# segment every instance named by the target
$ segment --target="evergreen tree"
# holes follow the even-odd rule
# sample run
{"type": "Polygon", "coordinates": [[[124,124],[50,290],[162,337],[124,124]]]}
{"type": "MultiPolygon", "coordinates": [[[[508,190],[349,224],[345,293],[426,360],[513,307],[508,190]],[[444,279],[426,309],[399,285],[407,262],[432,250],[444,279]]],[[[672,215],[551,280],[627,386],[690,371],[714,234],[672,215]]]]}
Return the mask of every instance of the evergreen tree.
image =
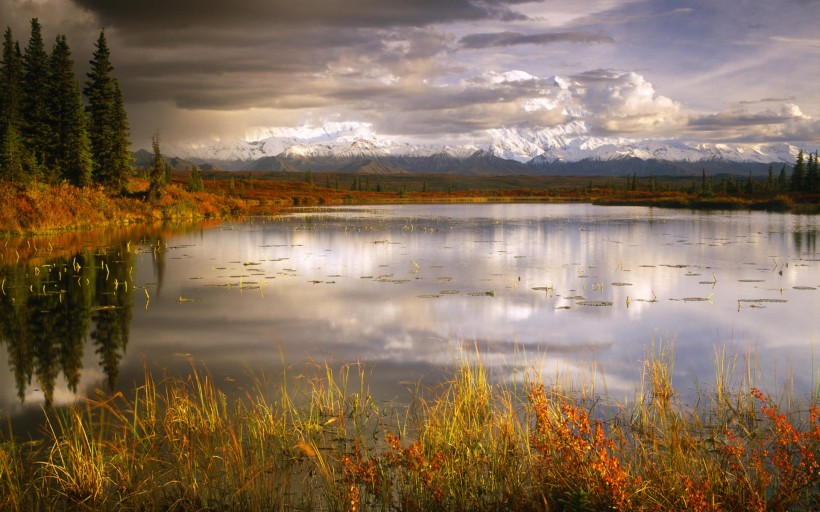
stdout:
{"type": "Polygon", "coordinates": [[[20,182],[24,181],[23,161],[23,142],[17,126],[13,123],[9,123],[6,129],[0,148],[0,170],[2,170],[2,176],[13,182],[20,182]]]}
{"type": "Polygon", "coordinates": [[[120,190],[124,190],[127,180],[133,173],[133,158],[130,149],[130,128],[127,117],[124,101],[124,97],[120,87],[119,81],[114,79],[114,113],[113,126],[114,130],[112,135],[113,139],[113,151],[111,164],[112,174],[116,179],[116,183],[112,183],[112,186],[120,190]]]}
{"type": "Polygon", "coordinates": [[[45,163],[58,178],[67,180],[73,184],[81,187],[87,185],[91,179],[92,166],[91,151],[86,117],[84,112],[79,84],[74,73],[70,50],[65,36],[61,35],[56,38],[50,59],[49,88],[47,107],[51,124],[50,131],[52,135],[45,154],[45,163]]]}
{"type": "Polygon", "coordinates": [[[31,23],[31,33],[28,45],[23,55],[22,65],[23,75],[22,81],[23,85],[21,97],[22,131],[23,139],[29,157],[27,173],[30,175],[52,181],[56,178],[45,165],[49,142],[52,138],[49,114],[47,106],[50,90],[49,56],[46,51],[41,32],[41,27],[37,18],[32,18],[31,23]]]}
{"type": "Polygon", "coordinates": [[[794,167],[791,175],[790,190],[794,192],[799,192],[803,190],[804,181],[806,172],[805,167],[804,152],[800,150],[794,167]]]}
{"type": "Polygon", "coordinates": [[[153,157],[152,164],[149,174],[149,186],[147,198],[149,202],[154,203],[158,202],[162,194],[163,189],[165,185],[165,167],[160,148],[160,141],[159,134],[155,133],[152,138],[153,157]]]}
{"type": "Polygon", "coordinates": [[[745,193],[750,194],[754,193],[754,182],[751,171],[749,171],[745,185],[745,193]]]}
{"type": "Polygon", "coordinates": [[[2,53],[2,62],[0,62],[0,176],[12,182],[23,182],[25,177],[23,173],[24,148],[21,130],[20,100],[22,84],[22,58],[19,47],[13,37],[11,29],[7,28],[4,34],[2,53]]]}
{"type": "Polygon", "coordinates": [[[783,164],[777,179],[777,189],[779,192],[783,192],[787,191],[788,187],[788,181],[787,177],[786,164],[783,164]]]}
{"type": "Polygon", "coordinates": [[[204,191],[204,183],[202,179],[200,171],[197,165],[193,163],[189,180],[188,189],[191,192],[200,192],[204,191]]]}
{"type": "Polygon", "coordinates": [[[776,179],[773,172],[773,168],[771,163],[768,168],[768,172],[766,186],[766,191],[775,191],[777,188],[777,184],[776,179]]]}
{"type": "Polygon", "coordinates": [[[820,167],[819,167],[817,155],[809,153],[809,158],[805,180],[805,185],[804,190],[809,193],[814,193],[820,191],[820,167]]]}
{"type": "Polygon", "coordinates": [[[104,31],[102,31],[95,45],[95,49],[91,62],[91,69],[87,74],[87,80],[83,90],[88,102],[86,109],[89,116],[89,130],[94,163],[93,174],[95,180],[114,189],[123,189],[131,169],[131,158],[128,148],[128,124],[121,91],[118,83],[112,74],[114,68],[110,61],[110,53],[104,31]]]}

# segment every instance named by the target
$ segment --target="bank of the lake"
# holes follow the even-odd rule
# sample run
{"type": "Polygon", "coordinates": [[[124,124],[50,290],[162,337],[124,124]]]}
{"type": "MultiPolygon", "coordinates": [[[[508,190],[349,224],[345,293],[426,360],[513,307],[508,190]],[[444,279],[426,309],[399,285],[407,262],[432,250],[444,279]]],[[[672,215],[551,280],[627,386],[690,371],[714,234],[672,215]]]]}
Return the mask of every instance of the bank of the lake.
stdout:
{"type": "Polygon", "coordinates": [[[370,177],[346,176],[340,179],[338,174],[317,175],[306,180],[300,175],[261,173],[216,173],[209,177],[202,192],[189,192],[187,173],[177,172],[159,200],[153,203],[146,201],[148,180],[132,177],[124,193],[113,193],[99,186],[80,188],[64,183],[53,185],[38,183],[19,185],[0,183],[0,235],[25,235],[51,233],[60,231],[161,221],[186,221],[198,219],[231,219],[249,215],[273,215],[294,206],[339,205],[508,202],[584,202],[602,205],[625,205],[702,210],[759,210],[813,214],[820,212],[820,195],[761,192],[750,194],[699,194],[695,192],[628,190],[613,187],[609,178],[537,177],[524,176],[502,177],[466,177],[456,180],[451,175],[427,175],[392,177],[373,177],[375,185],[370,185],[370,177]]]}

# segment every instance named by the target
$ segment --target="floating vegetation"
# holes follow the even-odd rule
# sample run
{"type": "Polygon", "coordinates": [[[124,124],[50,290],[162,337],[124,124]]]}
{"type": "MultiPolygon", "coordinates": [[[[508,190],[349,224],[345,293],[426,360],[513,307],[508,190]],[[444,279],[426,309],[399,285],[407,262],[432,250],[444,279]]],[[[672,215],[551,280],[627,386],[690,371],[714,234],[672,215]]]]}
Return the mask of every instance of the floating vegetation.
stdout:
{"type": "Polygon", "coordinates": [[[466,295],[473,296],[484,296],[495,297],[495,292],[493,291],[485,291],[481,292],[471,292],[466,295]]]}
{"type": "Polygon", "coordinates": [[[179,303],[186,303],[197,302],[201,301],[201,299],[193,298],[188,298],[181,296],[180,296],[178,300],[179,303]]]}
{"type": "Polygon", "coordinates": [[[613,286],[622,286],[620,287],[627,286],[633,286],[633,284],[632,283],[624,282],[614,282],[610,284],[613,286]]]}
{"type": "Polygon", "coordinates": [[[428,299],[440,298],[440,295],[438,294],[424,294],[416,296],[419,298],[428,299]]]}
{"type": "Polygon", "coordinates": [[[556,310],[566,310],[571,309],[570,306],[559,306],[554,308],[556,310]]]}
{"type": "Polygon", "coordinates": [[[738,282],[745,283],[761,283],[765,282],[765,280],[749,279],[739,279],[738,282]]]}
{"type": "Polygon", "coordinates": [[[759,298],[757,299],[738,299],[738,303],[784,303],[788,302],[787,299],[767,298],[759,298]]]}
{"type": "Polygon", "coordinates": [[[404,284],[409,282],[412,280],[406,279],[395,279],[379,278],[375,280],[376,282],[385,283],[400,284],[404,284]]]}
{"type": "Polygon", "coordinates": [[[671,268],[686,268],[690,266],[686,264],[685,264],[663,264],[660,266],[671,268]]]}
{"type": "Polygon", "coordinates": [[[456,295],[462,293],[458,290],[442,290],[444,291],[439,292],[439,294],[444,295],[456,295]]]}
{"type": "Polygon", "coordinates": [[[807,286],[794,286],[793,289],[797,290],[812,291],[817,289],[815,287],[807,286]]]}
{"type": "Polygon", "coordinates": [[[568,300],[580,300],[582,301],[586,299],[584,296],[578,295],[574,295],[576,296],[569,296],[565,298],[568,300]]]}
{"type": "Polygon", "coordinates": [[[713,303],[711,299],[712,295],[713,297],[713,292],[709,293],[706,297],[686,297],[682,299],[685,302],[706,302],[713,303]]]}
{"type": "Polygon", "coordinates": [[[580,306],[605,307],[614,305],[611,301],[579,301],[575,303],[580,306]]]}
{"type": "Polygon", "coordinates": [[[89,308],[89,311],[93,312],[98,311],[106,310],[121,309],[121,307],[119,306],[111,305],[107,305],[105,306],[97,306],[89,308]]]}

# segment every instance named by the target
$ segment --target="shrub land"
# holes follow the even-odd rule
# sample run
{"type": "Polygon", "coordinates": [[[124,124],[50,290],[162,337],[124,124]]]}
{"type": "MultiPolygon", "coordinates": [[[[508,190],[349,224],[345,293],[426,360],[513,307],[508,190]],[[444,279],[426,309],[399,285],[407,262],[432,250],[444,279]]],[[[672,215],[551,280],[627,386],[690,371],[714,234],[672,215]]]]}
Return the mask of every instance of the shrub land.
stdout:
{"type": "Polygon", "coordinates": [[[227,398],[206,372],[193,368],[188,378],[157,383],[149,376],[132,397],[102,396],[47,414],[45,439],[25,442],[9,439],[0,444],[0,507],[4,510],[491,510],[817,510],[820,505],[820,414],[816,389],[806,405],[790,400],[787,407],[735,375],[731,364],[719,363],[717,391],[682,405],[671,383],[672,354],[651,349],[632,405],[616,404],[595,395],[590,389],[570,384],[547,388],[535,373],[528,384],[495,384],[477,355],[467,356],[451,371],[451,379],[427,397],[419,395],[406,411],[384,409],[371,398],[361,366],[320,367],[299,391],[280,384],[272,400],[265,398],[272,383],[260,380],[256,389],[236,398],[227,398]]]}

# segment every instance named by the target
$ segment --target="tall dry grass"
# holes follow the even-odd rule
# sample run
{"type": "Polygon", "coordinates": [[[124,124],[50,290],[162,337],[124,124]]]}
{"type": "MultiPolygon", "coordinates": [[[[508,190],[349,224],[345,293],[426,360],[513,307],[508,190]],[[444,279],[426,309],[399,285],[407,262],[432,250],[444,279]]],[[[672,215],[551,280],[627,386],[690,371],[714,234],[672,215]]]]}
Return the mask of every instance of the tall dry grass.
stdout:
{"type": "Polygon", "coordinates": [[[671,380],[674,359],[670,348],[649,347],[633,402],[625,405],[595,394],[589,383],[554,382],[547,385],[535,371],[524,384],[500,380],[483,363],[479,352],[460,357],[447,382],[434,390],[419,390],[411,407],[388,409],[372,399],[362,365],[318,365],[309,378],[258,379],[255,387],[232,399],[219,390],[207,372],[193,367],[188,378],[155,382],[150,374],[132,396],[99,396],[46,416],[46,440],[34,442],[3,441],[0,445],[0,510],[333,510],[816,510],[820,505],[820,416],[817,390],[801,402],[793,398],[780,403],[755,387],[754,375],[722,351],[716,357],[717,388],[684,403],[671,380]]]}

